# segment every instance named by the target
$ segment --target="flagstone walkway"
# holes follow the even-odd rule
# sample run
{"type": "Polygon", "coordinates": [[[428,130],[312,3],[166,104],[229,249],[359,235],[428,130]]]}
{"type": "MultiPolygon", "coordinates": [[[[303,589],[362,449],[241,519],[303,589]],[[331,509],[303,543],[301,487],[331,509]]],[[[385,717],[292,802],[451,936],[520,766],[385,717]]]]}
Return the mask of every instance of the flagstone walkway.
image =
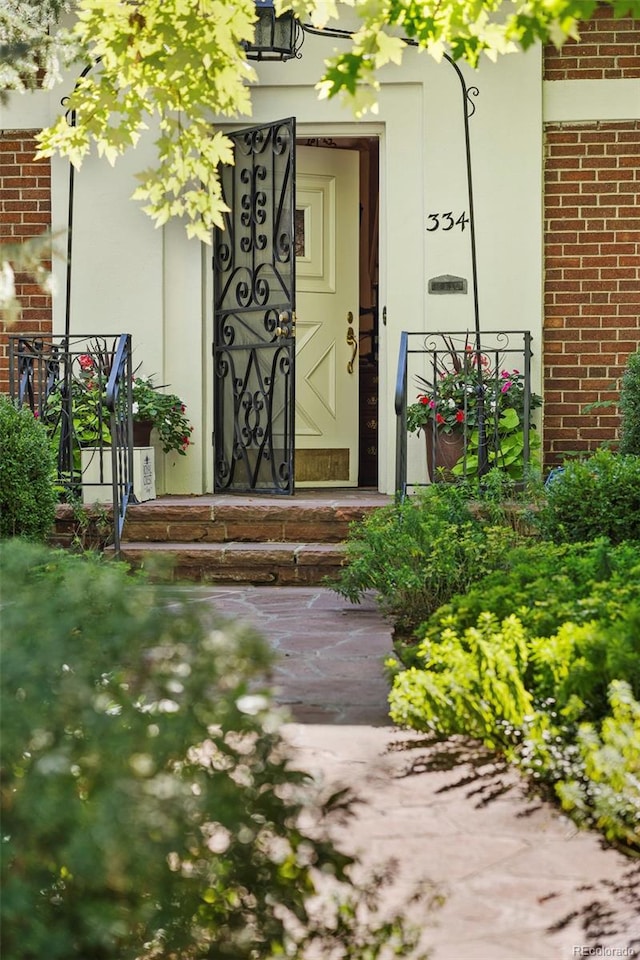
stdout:
{"type": "Polygon", "coordinates": [[[185,587],[190,602],[211,605],[222,614],[258,627],[280,657],[273,675],[279,702],[286,704],[293,718],[285,729],[297,763],[327,785],[348,784],[362,798],[353,821],[336,831],[342,846],[360,854],[366,867],[393,858],[398,870],[388,894],[389,906],[408,904],[417,882],[446,898],[438,910],[412,905],[408,912],[422,927],[432,960],[567,960],[578,957],[640,957],[640,863],[604,847],[595,833],[580,832],[551,805],[527,794],[525,783],[472,742],[455,738],[443,744],[391,726],[385,710],[387,684],[381,664],[391,649],[390,630],[371,600],[355,607],[328,590],[313,587],[185,587]]]}

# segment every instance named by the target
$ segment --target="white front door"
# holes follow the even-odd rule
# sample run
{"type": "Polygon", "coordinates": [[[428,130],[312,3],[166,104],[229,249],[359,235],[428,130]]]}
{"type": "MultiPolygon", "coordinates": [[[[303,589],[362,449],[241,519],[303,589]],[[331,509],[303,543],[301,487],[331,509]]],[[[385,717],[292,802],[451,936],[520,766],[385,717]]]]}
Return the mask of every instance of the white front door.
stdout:
{"type": "Polygon", "coordinates": [[[356,486],[358,481],[358,365],[357,350],[359,327],[359,157],[355,150],[298,146],[296,156],[296,346],[296,486],[356,486]]]}

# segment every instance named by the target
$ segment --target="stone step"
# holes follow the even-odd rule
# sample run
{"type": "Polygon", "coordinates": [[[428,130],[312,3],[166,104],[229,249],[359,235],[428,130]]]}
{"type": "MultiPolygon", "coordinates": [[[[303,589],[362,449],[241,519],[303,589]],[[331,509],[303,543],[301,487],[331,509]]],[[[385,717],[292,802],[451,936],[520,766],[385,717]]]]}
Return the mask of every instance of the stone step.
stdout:
{"type": "Polygon", "coordinates": [[[388,499],[378,495],[358,498],[357,502],[306,500],[293,500],[229,497],[201,498],[164,498],[129,507],[122,541],[165,543],[219,544],[244,542],[315,543],[341,543],[347,538],[350,524],[378,508],[388,499]]]}
{"type": "Polygon", "coordinates": [[[251,584],[310,585],[321,584],[327,577],[334,579],[338,574],[344,558],[345,546],[339,543],[299,542],[234,542],[214,543],[140,542],[122,541],[121,546],[121,557],[135,568],[143,567],[154,580],[183,580],[207,583],[246,583],[251,584]]]}

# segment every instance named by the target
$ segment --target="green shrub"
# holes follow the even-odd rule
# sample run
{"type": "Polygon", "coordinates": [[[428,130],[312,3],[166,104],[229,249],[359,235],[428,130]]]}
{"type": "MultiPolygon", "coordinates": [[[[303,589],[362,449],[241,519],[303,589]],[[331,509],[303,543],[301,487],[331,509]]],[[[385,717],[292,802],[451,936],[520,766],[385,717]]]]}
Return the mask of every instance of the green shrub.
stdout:
{"type": "MultiPolygon", "coordinates": [[[[568,620],[581,624],[596,619],[610,621],[621,616],[640,592],[640,543],[610,544],[605,539],[583,544],[559,544],[532,541],[511,550],[504,556],[502,568],[489,574],[462,594],[457,595],[437,610],[415,633],[418,638],[437,639],[446,627],[461,632],[475,625],[483,612],[491,613],[498,622],[515,613],[532,635],[549,638],[568,620]]],[[[406,662],[416,650],[416,645],[402,652],[406,662]]]]}
{"type": "Polygon", "coordinates": [[[437,643],[426,641],[420,647],[422,669],[412,667],[396,675],[389,699],[391,717],[395,723],[448,736],[460,734],[480,739],[489,747],[506,746],[510,740],[506,730],[522,725],[524,717],[532,712],[533,701],[523,682],[528,656],[525,631],[517,617],[507,618],[501,625],[489,614],[480,617],[477,627],[469,628],[460,637],[454,630],[446,629],[437,643]]]}
{"type": "Polygon", "coordinates": [[[619,453],[624,454],[633,454],[640,457],[640,349],[629,357],[626,369],[622,377],[619,407],[621,418],[619,453]]]}
{"type": "Polygon", "coordinates": [[[365,958],[412,953],[414,945],[400,918],[364,923],[361,916],[379,879],[362,888],[349,880],[350,861],[327,839],[323,816],[336,799],[321,805],[306,774],[291,769],[279,730],[281,718],[258,685],[272,658],[267,646],[253,633],[209,619],[200,605],[171,601],[150,585],[130,579],[124,566],[13,541],[0,545],[3,597],[2,743],[2,955],[5,960],[118,960],[210,957],[248,960],[307,955],[308,948],[323,956],[365,958]],[[321,873],[333,875],[340,902],[325,923],[307,908],[321,873]]]}
{"type": "Polygon", "coordinates": [[[55,516],[56,496],[53,483],[55,472],[55,464],[45,429],[34,417],[30,409],[26,407],[18,409],[9,398],[0,395],[0,538],[19,536],[30,540],[43,541],[51,531],[55,516]]]}
{"type": "Polygon", "coordinates": [[[384,612],[393,615],[398,632],[409,632],[439,606],[493,569],[501,567],[508,547],[519,540],[518,535],[509,524],[503,526],[483,519],[471,511],[465,486],[434,484],[415,497],[379,510],[351,528],[346,555],[346,564],[338,581],[330,586],[352,602],[358,602],[367,591],[374,590],[384,612]]]}
{"type": "Polygon", "coordinates": [[[567,742],[567,731],[552,722],[548,714],[537,713],[525,724],[523,738],[516,755],[519,766],[535,780],[550,780],[562,807],[576,822],[600,830],[608,840],[624,847],[628,853],[638,857],[640,850],[640,702],[634,697],[629,684],[621,680],[611,682],[608,691],[610,711],[600,726],[589,722],[579,725],[572,742],[567,742]]]}
{"type": "Polygon", "coordinates": [[[405,671],[393,660],[388,665],[395,678],[389,699],[391,718],[397,723],[443,735],[466,734],[502,751],[539,782],[552,786],[565,808],[579,820],[601,828],[609,838],[640,850],[640,836],[636,835],[640,796],[637,768],[640,763],[637,706],[620,707],[626,717],[612,713],[621,682],[632,701],[640,700],[640,542],[612,545],[603,540],[592,544],[534,543],[511,552],[504,569],[487,577],[436,611],[417,633],[423,640],[404,652],[405,671]]]}
{"type": "Polygon", "coordinates": [[[621,455],[602,449],[589,459],[566,464],[562,473],[552,480],[548,489],[547,502],[540,511],[539,523],[542,536],[556,542],[569,541],[587,541],[606,536],[614,543],[640,538],[640,457],[632,455],[621,455]]]}

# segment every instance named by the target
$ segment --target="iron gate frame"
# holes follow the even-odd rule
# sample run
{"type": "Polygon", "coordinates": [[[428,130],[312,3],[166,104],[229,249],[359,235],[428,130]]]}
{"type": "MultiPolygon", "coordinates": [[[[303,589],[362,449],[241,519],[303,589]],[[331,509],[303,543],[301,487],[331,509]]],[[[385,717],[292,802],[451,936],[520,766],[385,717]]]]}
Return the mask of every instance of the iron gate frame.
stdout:
{"type": "Polygon", "coordinates": [[[213,348],[214,370],[214,492],[248,492],[294,495],[295,414],[295,117],[229,133],[235,147],[235,164],[222,166],[220,172],[224,200],[230,210],[224,215],[224,228],[214,231],[214,329],[213,348]],[[274,443],[274,422],[279,418],[282,428],[281,448],[274,443]]]}

